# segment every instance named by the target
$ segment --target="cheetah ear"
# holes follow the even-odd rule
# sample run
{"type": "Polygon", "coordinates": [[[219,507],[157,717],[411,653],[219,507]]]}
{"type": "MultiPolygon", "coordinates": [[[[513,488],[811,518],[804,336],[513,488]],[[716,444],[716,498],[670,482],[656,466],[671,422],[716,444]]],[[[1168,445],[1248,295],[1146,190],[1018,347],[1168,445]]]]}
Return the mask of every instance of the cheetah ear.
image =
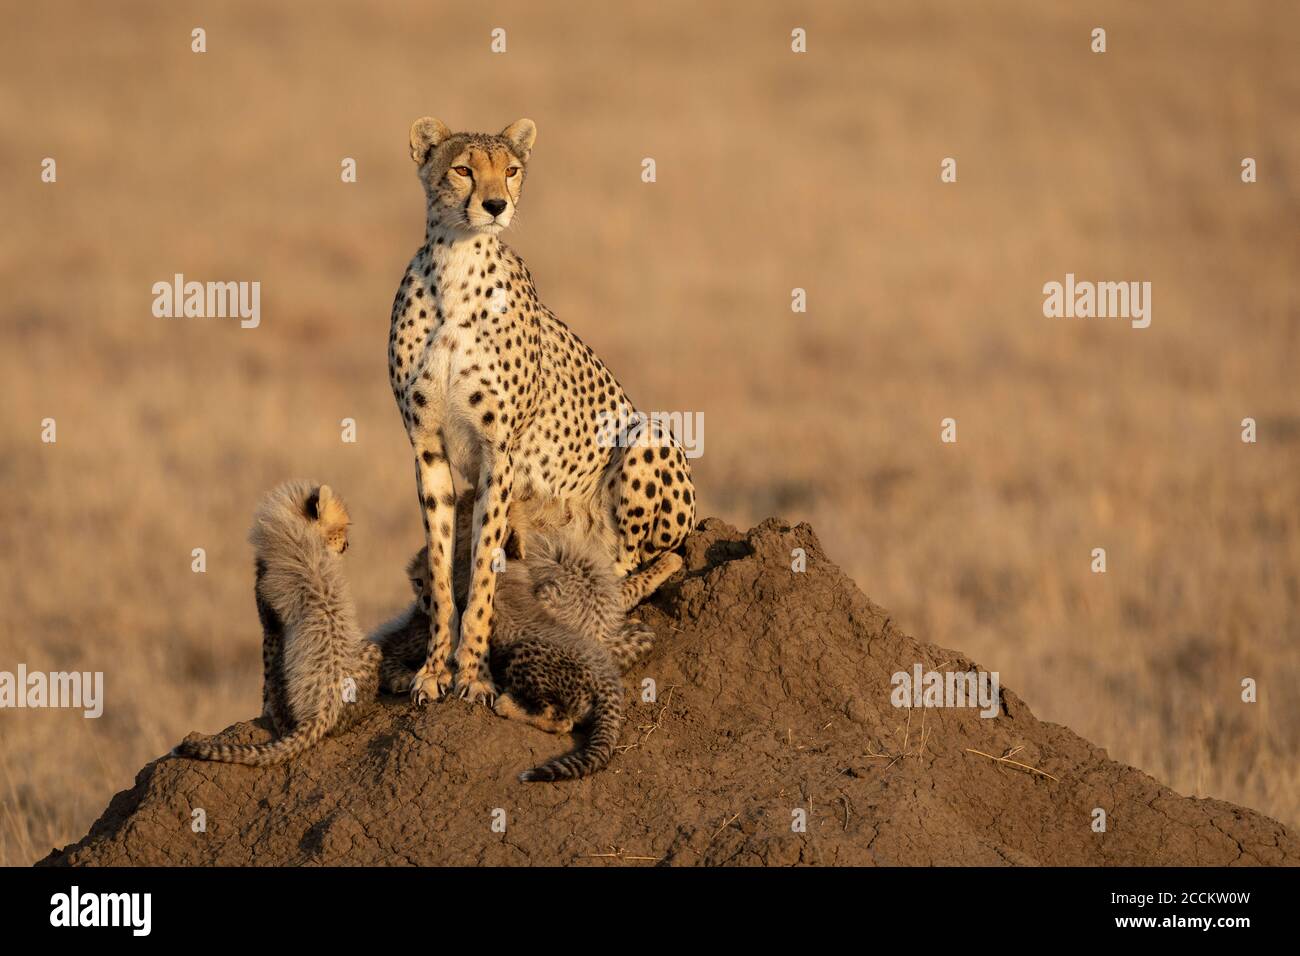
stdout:
{"type": "Polygon", "coordinates": [[[447,126],[440,121],[432,117],[424,117],[415,121],[410,128],[410,144],[412,160],[418,165],[423,165],[427,160],[432,149],[449,137],[451,133],[447,126]]]}
{"type": "Polygon", "coordinates": [[[510,142],[522,160],[526,162],[529,158],[536,138],[536,124],[530,119],[522,118],[511,124],[502,131],[500,136],[510,142]]]}
{"type": "Polygon", "coordinates": [[[415,553],[410,560],[407,565],[406,573],[413,582],[422,577],[424,571],[428,566],[427,545],[415,553]]]}

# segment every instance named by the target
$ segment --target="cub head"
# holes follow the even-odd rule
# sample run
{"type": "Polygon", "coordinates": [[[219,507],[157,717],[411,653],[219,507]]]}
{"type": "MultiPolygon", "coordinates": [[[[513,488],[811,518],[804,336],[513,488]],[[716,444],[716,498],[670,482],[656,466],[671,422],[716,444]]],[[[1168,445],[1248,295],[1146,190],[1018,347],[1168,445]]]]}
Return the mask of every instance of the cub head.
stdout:
{"type": "Polygon", "coordinates": [[[316,522],[319,530],[329,550],[336,554],[341,554],[348,549],[348,532],[350,517],[342,499],[336,495],[328,485],[322,485],[309,492],[303,504],[303,514],[308,520],[316,522]]]}
{"type": "Polygon", "coordinates": [[[427,611],[430,605],[431,597],[430,577],[427,546],[421,548],[409,561],[406,570],[407,576],[414,594],[421,602],[422,607],[427,611]]]}
{"type": "Polygon", "coordinates": [[[432,586],[428,555],[428,549],[426,545],[415,553],[408,563],[406,569],[407,577],[420,610],[427,614],[432,614],[432,586]]]}
{"type": "Polygon", "coordinates": [[[426,116],[413,123],[410,132],[410,149],[426,193],[429,224],[471,233],[497,235],[509,225],[521,196],[527,165],[536,136],[536,127],[531,119],[519,119],[498,134],[452,133],[441,121],[426,116]]]}

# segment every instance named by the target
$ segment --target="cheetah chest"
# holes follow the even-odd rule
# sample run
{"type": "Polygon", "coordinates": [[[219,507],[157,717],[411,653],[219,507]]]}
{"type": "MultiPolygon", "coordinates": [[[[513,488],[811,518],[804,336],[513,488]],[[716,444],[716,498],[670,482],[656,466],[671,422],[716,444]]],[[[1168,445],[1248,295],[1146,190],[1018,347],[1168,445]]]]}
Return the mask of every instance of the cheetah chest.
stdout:
{"type": "Polygon", "coordinates": [[[397,346],[405,349],[404,369],[391,360],[394,394],[411,438],[438,432],[451,465],[468,484],[476,484],[484,447],[505,447],[513,404],[508,379],[502,378],[508,356],[503,356],[497,329],[479,296],[459,291],[454,285],[445,295],[432,298],[433,314],[441,317],[422,330],[418,324],[398,331],[397,346]],[[402,334],[413,329],[416,342],[403,341],[402,334]]]}

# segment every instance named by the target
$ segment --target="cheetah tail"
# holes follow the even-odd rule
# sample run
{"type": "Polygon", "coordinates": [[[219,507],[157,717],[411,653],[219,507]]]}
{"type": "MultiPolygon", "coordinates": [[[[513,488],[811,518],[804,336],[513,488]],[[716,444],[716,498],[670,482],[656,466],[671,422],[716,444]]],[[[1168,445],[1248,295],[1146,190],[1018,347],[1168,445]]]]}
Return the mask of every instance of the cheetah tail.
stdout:
{"type": "Polygon", "coordinates": [[[255,766],[266,766],[280,763],[297,756],[324,737],[336,721],[329,715],[318,715],[298,725],[288,734],[268,744],[243,745],[214,743],[211,739],[193,742],[184,741],[173,750],[174,755],[196,759],[255,766]]]}
{"type": "Polygon", "coordinates": [[[681,556],[673,552],[668,552],[660,555],[644,570],[628,576],[622,583],[620,595],[624,611],[629,611],[657,589],[669,577],[682,567],[683,562],[681,556]]]}
{"type": "Polygon", "coordinates": [[[604,768],[612,757],[618,740],[622,722],[622,696],[621,687],[598,688],[593,705],[594,714],[587,742],[579,750],[551,760],[544,764],[520,774],[520,780],[526,782],[541,781],[546,782],[578,778],[590,775],[604,768]]]}

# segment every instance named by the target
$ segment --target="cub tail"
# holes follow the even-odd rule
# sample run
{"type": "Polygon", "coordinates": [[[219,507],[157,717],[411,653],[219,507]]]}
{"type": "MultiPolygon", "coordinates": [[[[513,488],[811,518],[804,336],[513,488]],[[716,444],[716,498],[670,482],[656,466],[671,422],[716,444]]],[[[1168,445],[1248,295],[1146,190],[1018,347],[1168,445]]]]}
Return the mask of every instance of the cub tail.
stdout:
{"type": "Polygon", "coordinates": [[[321,714],[299,724],[288,734],[268,744],[226,744],[213,742],[211,738],[199,741],[184,741],[173,750],[174,755],[196,759],[254,766],[267,766],[281,763],[296,757],[316,743],[328,733],[334,722],[331,715],[321,714]]]}

